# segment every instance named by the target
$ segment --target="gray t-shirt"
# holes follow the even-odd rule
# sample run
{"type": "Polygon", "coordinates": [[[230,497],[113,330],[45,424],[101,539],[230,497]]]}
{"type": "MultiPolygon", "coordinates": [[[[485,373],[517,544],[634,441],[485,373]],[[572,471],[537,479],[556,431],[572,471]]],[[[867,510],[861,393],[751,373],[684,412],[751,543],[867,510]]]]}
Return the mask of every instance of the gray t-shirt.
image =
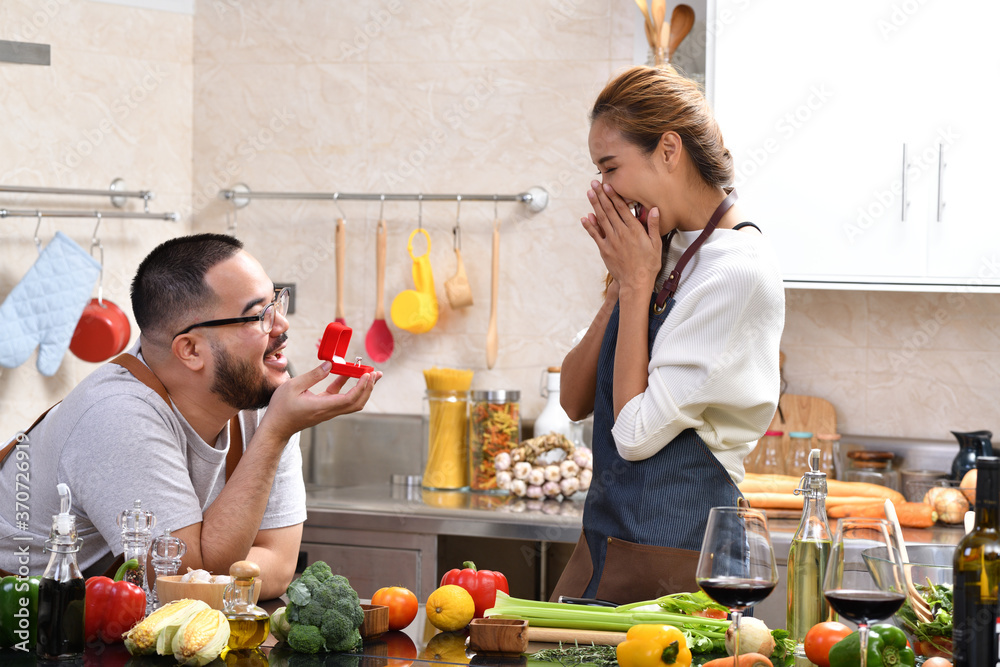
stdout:
{"type": "MultiPolygon", "coordinates": [[[[43,547],[51,528],[52,516],[59,512],[58,482],[67,483],[72,493],[72,508],[82,545],[77,557],[81,570],[110,564],[109,546],[115,557],[123,552],[118,516],[140,499],[143,508],[155,512],[154,537],[166,529],[174,530],[202,521],[204,510],[215,500],[225,484],[225,463],[230,441],[227,426],[212,446],[204,441],[179,412],[121,366],[108,362],[86,377],[28,436],[26,456],[12,453],[0,471],[0,567],[16,573],[26,552],[31,574],[41,575],[49,559],[43,547]]],[[[290,439],[282,454],[260,529],[271,529],[303,523],[306,517],[305,493],[298,433],[290,439]]],[[[240,412],[244,446],[251,440],[264,410],[240,412]]],[[[138,356],[138,342],[129,352],[138,356]]],[[[247,495],[260,491],[246,488],[247,495]]]]}

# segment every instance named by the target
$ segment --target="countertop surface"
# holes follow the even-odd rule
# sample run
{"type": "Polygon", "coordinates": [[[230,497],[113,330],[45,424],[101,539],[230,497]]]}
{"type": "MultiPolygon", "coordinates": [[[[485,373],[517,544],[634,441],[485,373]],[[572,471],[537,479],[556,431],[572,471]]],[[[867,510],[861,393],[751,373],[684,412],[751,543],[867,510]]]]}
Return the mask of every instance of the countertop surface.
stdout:
{"type": "MultiPolygon", "coordinates": [[[[579,538],[586,495],[579,493],[569,500],[537,500],[462,491],[438,491],[387,483],[348,487],[307,486],[308,525],[356,526],[370,529],[442,534],[531,539],[575,543],[579,538]]],[[[903,528],[904,537],[908,543],[957,543],[964,533],[960,525],[939,525],[925,529],[903,528]]],[[[776,555],[782,561],[799,522],[795,519],[770,519],[769,525],[776,555]]],[[[830,522],[832,530],[836,528],[835,520],[830,522]]]]}

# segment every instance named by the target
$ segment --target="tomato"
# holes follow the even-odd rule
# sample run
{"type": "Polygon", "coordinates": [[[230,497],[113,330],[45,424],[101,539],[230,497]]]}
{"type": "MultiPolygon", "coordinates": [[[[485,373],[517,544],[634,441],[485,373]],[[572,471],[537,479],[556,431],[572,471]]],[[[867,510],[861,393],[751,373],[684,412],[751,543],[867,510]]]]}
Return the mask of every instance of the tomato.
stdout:
{"type": "Polygon", "coordinates": [[[822,622],[813,626],[807,633],[804,640],[804,647],[807,659],[819,667],[830,667],[829,658],[830,649],[842,639],[851,634],[851,630],[844,624],[837,622],[822,622]]]}
{"type": "Polygon", "coordinates": [[[714,619],[725,619],[728,617],[728,613],[724,610],[708,608],[703,610],[692,612],[692,615],[702,617],[714,619]]]}
{"type": "Polygon", "coordinates": [[[952,667],[952,662],[943,657],[933,657],[928,659],[923,663],[923,667],[952,667]]]}
{"type": "Polygon", "coordinates": [[[418,608],[418,600],[414,593],[403,587],[385,587],[378,590],[372,597],[371,604],[384,605],[389,608],[389,630],[401,630],[407,627],[415,618],[418,608]]]}

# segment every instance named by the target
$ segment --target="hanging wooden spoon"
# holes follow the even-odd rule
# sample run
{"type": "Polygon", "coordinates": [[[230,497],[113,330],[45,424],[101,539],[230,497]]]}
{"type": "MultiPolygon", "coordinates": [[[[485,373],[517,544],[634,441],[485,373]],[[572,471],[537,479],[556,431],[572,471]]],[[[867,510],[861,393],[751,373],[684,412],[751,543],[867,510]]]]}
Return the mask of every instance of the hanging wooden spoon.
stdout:
{"type": "Polygon", "coordinates": [[[486,345],[487,359],[487,368],[492,369],[496,362],[498,347],[497,316],[498,287],[499,277],[499,234],[500,222],[498,218],[494,223],[492,242],[491,302],[491,306],[486,345]]]}
{"type": "Polygon", "coordinates": [[[674,54],[682,41],[689,33],[693,26],[695,19],[695,14],[693,9],[689,6],[685,4],[678,4],[674,8],[671,16],[668,49],[668,62],[672,62],[674,54]]]}
{"type": "Polygon", "coordinates": [[[338,218],[336,224],[335,246],[336,258],[336,299],[335,322],[341,324],[346,324],[344,313],[343,300],[344,270],[346,237],[346,227],[344,218],[338,218]]]}
{"type": "Polygon", "coordinates": [[[385,321],[384,296],[384,279],[386,255],[386,220],[379,220],[377,227],[377,251],[376,256],[377,286],[377,300],[375,312],[375,318],[366,336],[365,343],[367,353],[372,360],[378,363],[382,363],[388,360],[392,353],[394,346],[393,336],[385,321]]]}

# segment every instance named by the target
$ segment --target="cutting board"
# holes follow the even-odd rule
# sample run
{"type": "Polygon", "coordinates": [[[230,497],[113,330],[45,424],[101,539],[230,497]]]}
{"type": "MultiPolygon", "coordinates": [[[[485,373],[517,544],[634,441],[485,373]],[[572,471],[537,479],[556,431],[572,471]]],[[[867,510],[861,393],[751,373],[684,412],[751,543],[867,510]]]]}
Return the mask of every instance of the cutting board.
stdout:
{"type": "Polygon", "coordinates": [[[528,632],[528,642],[572,643],[577,642],[582,645],[588,645],[592,643],[596,645],[616,645],[626,640],[626,633],[621,632],[585,630],[564,628],[532,627],[529,623],[528,632]]]}

